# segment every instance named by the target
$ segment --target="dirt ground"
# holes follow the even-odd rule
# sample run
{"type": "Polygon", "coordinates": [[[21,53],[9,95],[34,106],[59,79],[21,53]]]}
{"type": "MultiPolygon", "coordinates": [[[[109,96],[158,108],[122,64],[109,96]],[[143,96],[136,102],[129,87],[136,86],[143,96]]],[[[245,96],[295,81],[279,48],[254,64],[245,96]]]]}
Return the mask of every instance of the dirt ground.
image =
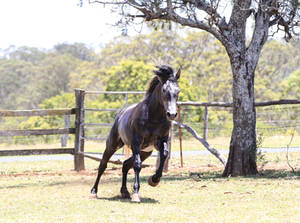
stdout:
{"type": "MultiPolygon", "coordinates": [[[[222,165],[208,164],[191,164],[185,163],[183,167],[178,163],[171,163],[169,166],[168,171],[163,174],[167,174],[170,173],[175,174],[186,173],[195,174],[200,173],[198,174],[205,173],[217,173],[221,174],[224,168],[222,165]]],[[[12,177],[27,176],[49,176],[64,175],[93,176],[97,176],[97,169],[82,170],[78,172],[73,170],[49,171],[44,172],[38,171],[19,173],[12,173],[8,175],[12,177]]],[[[264,174],[266,172],[276,172],[276,171],[280,172],[284,171],[285,172],[292,172],[292,170],[286,162],[274,163],[271,162],[263,165],[258,165],[258,169],[260,174],[264,174]]],[[[122,165],[115,165],[112,167],[108,167],[104,173],[104,175],[122,176],[122,165]]],[[[142,170],[143,173],[155,173],[155,165],[146,165],[142,170]]],[[[300,170],[300,164],[293,168],[295,172],[299,172],[300,170]]],[[[129,170],[129,174],[134,174],[133,169],[129,170]]]]}

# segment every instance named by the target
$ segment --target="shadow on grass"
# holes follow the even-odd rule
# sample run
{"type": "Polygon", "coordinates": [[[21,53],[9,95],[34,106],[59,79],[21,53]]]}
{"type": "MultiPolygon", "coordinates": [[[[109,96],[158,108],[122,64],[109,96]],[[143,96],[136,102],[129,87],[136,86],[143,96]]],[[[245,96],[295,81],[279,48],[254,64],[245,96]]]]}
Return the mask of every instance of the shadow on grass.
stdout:
{"type": "MultiPolygon", "coordinates": [[[[196,181],[221,180],[224,179],[231,179],[222,177],[222,171],[185,172],[183,173],[173,173],[170,171],[169,173],[162,177],[160,183],[167,182],[174,182],[190,180],[192,179],[196,181]]],[[[0,186],[0,189],[12,189],[16,188],[37,187],[47,187],[63,185],[67,186],[74,185],[88,185],[92,186],[94,182],[94,179],[89,179],[85,181],[81,179],[67,179],[65,180],[58,180],[54,182],[49,182],[43,181],[33,182],[19,183],[14,185],[4,186],[0,186]]],[[[251,179],[280,179],[291,180],[300,179],[300,169],[294,172],[286,170],[263,170],[260,174],[247,176],[240,178],[251,179]]],[[[107,177],[101,180],[99,187],[102,184],[114,183],[116,187],[121,186],[121,176],[110,178],[107,177]]],[[[140,177],[140,183],[147,184],[149,176],[153,174],[146,176],[140,177]]],[[[133,174],[128,176],[128,184],[132,184],[134,182],[134,178],[133,174]]],[[[121,198],[117,196],[118,197],[111,198],[111,200],[117,200],[121,198]]],[[[144,198],[145,200],[150,199],[148,203],[151,203],[151,198],[144,198]]]]}
{"type": "Polygon", "coordinates": [[[60,181],[48,183],[42,182],[36,182],[24,183],[20,183],[15,185],[5,186],[0,186],[0,189],[13,189],[18,188],[35,187],[44,187],[64,185],[81,185],[84,183],[81,181],[77,180],[75,181],[60,181]]]}
{"type": "MultiPolygon", "coordinates": [[[[95,200],[99,200],[114,201],[119,202],[130,203],[134,203],[130,200],[132,199],[127,199],[123,198],[119,195],[115,195],[117,196],[106,198],[99,197],[95,200]]],[[[151,204],[158,203],[160,202],[156,200],[155,199],[146,197],[142,197],[141,199],[141,203],[147,203],[151,204]]]]}
{"type": "MultiPolygon", "coordinates": [[[[300,179],[300,170],[294,172],[286,170],[280,170],[268,169],[270,170],[265,170],[260,172],[259,174],[255,175],[241,176],[241,178],[252,179],[282,179],[289,180],[300,179]]],[[[209,172],[195,172],[190,173],[190,178],[197,178],[200,180],[204,180],[223,179],[230,179],[222,176],[222,172],[218,171],[219,172],[213,172],[207,171],[209,172]]]]}
{"type": "Polygon", "coordinates": [[[251,176],[247,176],[250,178],[259,178],[274,179],[278,179],[282,178],[287,179],[287,180],[296,178],[300,179],[300,170],[296,171],[292,172],[294,171],[280,170],[274,170],[270,169],[272,170],[266,170],[262,171],[259,175],[251,176]]]}
{"type": "MultiPolygon", "coordinates": [[[[95,178],[84,181],[81,179],[74,179],[58,180],[54,182],[50,182],[41,180],[33,182],[20,183],[16,183],[15,185],[4,186],[0,186],[0,189],[13,189],[17,188],[36,187],[49,187],[63,185],[61,186],[80,185],[89,185],[92,187],[96,178],[96,175],[95,178]]],[[[106,184],[111,183],[116,184],[116,187],[119,186],[121,187],[122,179],[121,175],[120,177],[107,178],[101,179],[100,184],[99,182],[99,186],[100,188],[101,184],[106,184]]],[[[163,177],[161,178],[165,181],[183,181],[188,179],[189,178],[188,174],[187,176],[173,175],[175,176],[169,176],[163,177]]],[[[140,182],[143,183],[147,183],[148,181],[149,176],[143,176],[141,177],[140,178],[140,182]]],[[[131,174],[128,178],[127,183],[131,185],[134,181],[134,176],[132,175],[131,174]]],[[[52,177],[55,178],[55,176],[52,177]]]]}

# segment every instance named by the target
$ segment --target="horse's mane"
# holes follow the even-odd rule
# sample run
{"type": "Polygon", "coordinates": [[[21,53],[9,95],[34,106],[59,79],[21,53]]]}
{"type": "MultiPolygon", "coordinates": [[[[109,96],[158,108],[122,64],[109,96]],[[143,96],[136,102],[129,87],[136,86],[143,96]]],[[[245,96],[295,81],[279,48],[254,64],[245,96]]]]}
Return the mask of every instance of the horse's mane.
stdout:
{"type": "Polygon", "coordinates": [[[154,70],[155,77],[152,79],[146,92],[146,96],[148,96],[153,93],[153,92],[158,84],[159,85],[161,81],[158,79],[160,79],[164,82],[168,81],[166,80],[176,81],[176,80],[174,76],[174,71],[172,67],[166,65],[162,65],[160,66],[155,66],[159,69],[158,70],[154,70]]]}

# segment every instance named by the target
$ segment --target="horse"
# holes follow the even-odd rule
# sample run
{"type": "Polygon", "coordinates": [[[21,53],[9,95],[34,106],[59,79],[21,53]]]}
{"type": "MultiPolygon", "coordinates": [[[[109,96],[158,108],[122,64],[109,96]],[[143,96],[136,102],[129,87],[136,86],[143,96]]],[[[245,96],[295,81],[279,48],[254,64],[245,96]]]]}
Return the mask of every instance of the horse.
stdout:
{"type": "Polygon", "coordinates": [[[98,169],[98,174],[94,185],[91,190],[90,198],[97,198],[98,186],[101,177],[107,166],[107,163],[113,154],[125,144],[132,149],[132,156],[128,159],[124,161],[122,168],[122,185],[120,190],[122,198],[127,198],[134,202],[141,202],[139,194],[140,185],[139,176],[143,161],[151,155],[154,148],[159,151],[160,159],[159,166],[154,175],[150,176],[147,183],[152,186],[157,186],[162,176],[163,166],[169,152],[168,144],[169,134],[171,123],[177,116],[177,102],[180,89],[177,82],[180,77],[181,68],[175,73],[172,67],[165,65],[156,66],[157,70],[153,71],[155,75],[151,81],[145,95],[144,100],[137,104],[134,104],[122,110],[116,117],[106,142],[106,147],[98,169]],[[128,170],[133,167],[135,175],[132,195],[131,197],[126,185],[128,170]]]}

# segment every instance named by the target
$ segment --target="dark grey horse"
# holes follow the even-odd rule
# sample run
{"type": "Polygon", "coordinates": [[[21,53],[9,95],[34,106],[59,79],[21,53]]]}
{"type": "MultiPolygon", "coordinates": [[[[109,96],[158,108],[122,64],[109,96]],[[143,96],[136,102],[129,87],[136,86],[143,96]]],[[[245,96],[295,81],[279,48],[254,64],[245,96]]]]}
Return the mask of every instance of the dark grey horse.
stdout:
{"type": "Polygon", "coordinates": [[[140,188],[139,175],[143,161],[151,155],[154,147],[159,151],[160,157],[160,162],[159,167],[154,175],[149,178],[148,183],[152,186],[156,186],[159,182],[162,175],[163,166],[169,151],[167,145],[171,121],[175,119],[177,115],[177,108],[176,104],[180,90],[177,82],[180,77],[180,69],[175,73],[170,66],[163,65],[156,67],[159,69],[154,71],[155,76],[152,80],[146,93],[145,99],[141,102],[130,106],[121,111],[117,116],[113,125],[106,143],[106,148],[99,166],[97,179],[91,191],[91,198],[96,198],[100,179],[107,166],[107,163],[113,154],[124,144],[131,148],[133,155],[123,163],[122,171],[123,175],[121,191],[122,198],[131,198],[126,186],[127,176],[129,169],[133,167],[135,172],[134,191],[131,199],[134,202],[140,202],[139,191],[140,188]]]}

